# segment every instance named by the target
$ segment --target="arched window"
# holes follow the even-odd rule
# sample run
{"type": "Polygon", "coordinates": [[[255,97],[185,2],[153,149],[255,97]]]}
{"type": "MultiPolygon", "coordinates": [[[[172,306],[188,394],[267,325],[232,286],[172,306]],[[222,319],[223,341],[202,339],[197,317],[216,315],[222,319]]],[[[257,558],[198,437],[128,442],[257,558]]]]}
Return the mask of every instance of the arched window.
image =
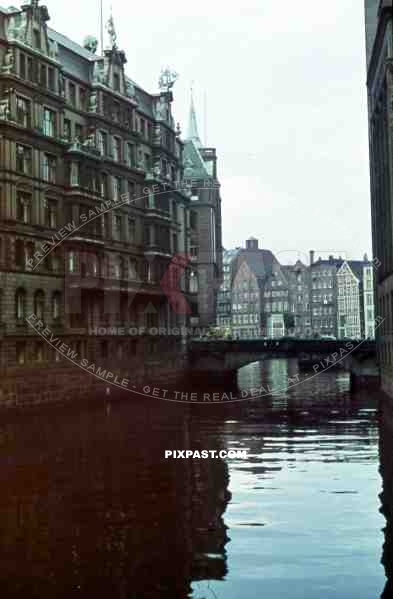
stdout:
{"type": "Polygon", "coordinates": [[[57,320],[60,319],[61,313],[61,293],[59,292],[54,292],[52,299],[52,316],[53,320],[57,320]]]}
{"type": "Polygon", "coordinates": [[[19,289],[16,291],[15,302],[15,307],[16,319],[20,321],[24,320],[25,316],[26,302],[26,293],[24,289],[19,289]]]}
{"type": "Polygon", "coordinates": [[[43,320],[44,316],[45,306],[45,295],[43,291],[40,290],[35,293],[34,300],[34,313],[37,317],[38,319],[43,320]]]}

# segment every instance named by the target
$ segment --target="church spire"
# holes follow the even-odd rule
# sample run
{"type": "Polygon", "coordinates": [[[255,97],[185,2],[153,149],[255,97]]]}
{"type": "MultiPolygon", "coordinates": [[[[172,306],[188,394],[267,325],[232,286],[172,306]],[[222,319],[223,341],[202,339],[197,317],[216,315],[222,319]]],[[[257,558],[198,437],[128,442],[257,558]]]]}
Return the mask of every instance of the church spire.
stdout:
{"type": "Polygon", "coordinates": [[[189,119],[187,139],[192,140],[200,146],[201,142],[198,131],[197,123],[196,114],[194,103],[193,93],[193,89],[191,86],[191,99],[189,119]]]}

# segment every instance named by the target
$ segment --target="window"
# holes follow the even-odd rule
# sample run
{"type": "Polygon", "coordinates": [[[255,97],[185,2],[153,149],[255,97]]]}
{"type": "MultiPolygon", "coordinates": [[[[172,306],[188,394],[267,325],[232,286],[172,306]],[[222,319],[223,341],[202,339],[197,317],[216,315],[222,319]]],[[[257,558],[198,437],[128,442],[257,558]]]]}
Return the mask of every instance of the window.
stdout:
{"type": "Polygon", "coordinates": [[[114,177],[113,180],[113,189],[114,199],[116,200],[120,200],[121,188],[121,178],[117,177],[114,177]]]}
{"type": "Polygon", "coordinates": [[[19,268],[24,268],[24,244],[22,240],[18,239],[17,239],[15,243],[15,258],[16,266],[19,268]]]}
{"type": "Polygon", "coordinates": [[[197,293],[198,291],[198,282],[197,273],[194,271],[192,271],[190,275],[190,293],[197,293]]]}
{"type": "Polygon", "coordinates": [[[73,186],[78,186],[79,184],[79,164],[75,162],[72,162],[70,168],[70,185],[73,186]]]}
{"type": "Polygon", "coordinates": [[[55,136],[56,128],[56,113],[48,108],[44,108],[43,130],[44,134],[48,136],[53,137],[55,136]]]}
{"type": "Polygon", "coordinates": [[[80,123],[76,123],[75,126],[75,136],[78,141],[81,142],[83,138],[83,128],[81,124],[80,123]]]}
{"type": "Polygon", "coordinates": [[[16,112],[17,122],[21,125],[27,128],[31,126],[31,103],[27,100],[17,95],[16,102],[16,112]]]}
{"type": "Polygon", "coordinates": [[[119,240],[121,240],[122,234],[121,236],[122,230],[122,219],[121,215],[115,214],[113,217],[113,229],[114,239],[119,240]]]}
{"type": "Polygon", "coordinates": [[[34,313],[40,321],[44,319],[45,305],[45,296],[44,291],[40,290],[35,293],[34,298],[34,313]]]}
{"type": "Polygon", "coordinates": [[[21,78],[26,79],[26,55],[22,53],[20,53],[19,56],[19,74],[21,78]]]}
{"type": "Polygon", "coordinates": [[[56,229],[57,227],[57,202],[54,200],[48,200],[47,203],[47,225],[49,228],[56,229]]]}
{"type": "Polygon", "coordinates": [[[120,279],[121,277],[121,261],[120,257],[116,256],[114,259],[113,268],[113,275],[114,279],[120,279]]]}
{"type": "Polygon", "coordinates": [[[72,251],[68,253],[68,271],[71,273],[75,273],[77,270],[77,264],[76,255],[74,251],[72,251]]]}
{"type": "Polygon", "coordinates": [[[130,167],[134,166],[135,162],[134,157],[134,145],[130,143],[127,143],[126,146],[126,161],[128,166],[130,167]]]}
{"type": "Polygon", "coordinates": [[[98,146],[100,153],[102,156],[106,156],[108,152],[107,151],[107,133],[99,129],[98,134],[98,146]]]}
{"type": "Polygon", "coordinates": [[[44,347],[42,342],[36,342],[34,345],[34,355],[35,361],[40,363],[43,362],[44,356],[44,347]]]}
{"type": "Polygon", "coordinates": [[[190,246],[191,261],[192,260],[197,260],[198,258],[199,247],[197,246],[190,246]]]}
{"type": "Polygon", "coordinates": [[[134,182],[133,181],[129,181],[127,182],[127,186],[128,200],[133,203],[134,203],[136,196],[136,187],[134,182]]]}
{"type": "Polygon", "coordinates": [[[61,248],[56,248],[56,249],[52,251],[49,257],[51,261],[50,266],[50,270],[52,270],[52,272],[60,272],[61,268],[62,261],[61,248]]]}
{"type": "Polygon", "coordinates": [[[67,141],[71,141],[72,136],[71,121],[68,119],[64,119],[64,137],[67,141]]]}
{"type": "Polygon", "coordinates": [[[82,110],[86,110],[86,100],[87,96],[86,89],[81,87],[79,89],[79,106],[82,110]]]}
{"type": "Polygon", "coordinates": [[[24,192],[18,191],[17,196],[17,220],[26,224],[31,223],[31,195],[24,192]]]}
{"type": "Polygon", "coordinates": [[[76,107],[76,87],[74,83],[69,82],[68,89],[68,97],[70,104],[74,107],[76,107]]]}
{"type": "Polygon", "coordinates": [[[55,156],[48,154],[44,153],[43,160],[43,171],[42,175],[44,180],[51,183],[55,183],[56,181],[57,160],[55,156]]]}
{"type": "Polygon", "coordinates": [[[40,30],[36,29],[34,29],[33,32],[33,36],[34,46],[35,48],[40,50],[41,48],[41,34],[40,30]]]}
{"type": "Polygon", "coordinates": [[[196,230],[198,226],[198,215],[195,211],[191,210],[190,215],[190,228],[196,230]]]}
{"type": "Polygon", "coordinates": [[[113,86],[115,91],[120,92],[120,78],[118,73],[114,73],[113,78],[113,86]]]}
{"type": "Polygon", "coordinates": [[[21,173],[26,174],[31,174],[32,151],[31,148],[24,146],[20,144],[16,144],[16,170],[21,173]]]}
{"type": "Polygon", "coordinates": [[[19,365],[24,365],[26,360],[26,350],[25,343],[21,342],[17,342],[16,347],[16,363],[19,365]]]}
{"type": "Polygon", "coordinates": [[[119,122],[120,120],[120,105],[118,102],[114,102],[113,105],[113,118],[115,122],[119,122]]]}
{"type": "Polygon", "coordinates": [[[47,69],[46,65],[42,64],[41,63],[40,70],[40,83],[41,87],[46,88],[47,86],[47,69]]]}
{"type": "Polygon", "coordinates": [[[24,320],[25,316],[26,300],[26,293],[24,289],[19,289],[16,291],[15,302],[16,318],[19,322],[20,321],[24,320]]]}
{"type": "Polygon", "coordinates": [[[136,280],[137,278],[137,272],[135,260],[131,258],[129,258],[128,263],[128,278],[131,280],[136,280]]]}
{"type": "Polygon", "coordinates": [[[116,137],[113,137],[113,158],[116,162],[120,162],[121,161],[122,147],[122,140],[118,137],[114,136],[116,137]]]}
{"type": "Polygon", "coordinates": [[[35,82],[35,72],[33,63],[33,59],[30,57],[28,57],[27,60],[27,79],[32,82],[35,82]]]}
{"type": "Polygon", "coordinates": [[[101,173],[101,196],[104,197],[107,195],[108,191],[108,175],[105,173],[101,173]]]}
{"type": "Polygon", "coordinates": [[[60,318],[61,312],[61,293],[56,291],[53,295],[52,300],[52,316],[53,320],[57,320],[60,318]]]}
{"type": "Polygon", "coordinates": [[[50,91],[55,91],[55,73],[54,68],[50,67],[48,69],[48,86],[50,91]]]}
{"type": "Polygon", "coordinates": [[[128,217],[128,231],[129,241],[135,241],[135,237],[136,227],[135,219],[132,217],[128,217]]]}

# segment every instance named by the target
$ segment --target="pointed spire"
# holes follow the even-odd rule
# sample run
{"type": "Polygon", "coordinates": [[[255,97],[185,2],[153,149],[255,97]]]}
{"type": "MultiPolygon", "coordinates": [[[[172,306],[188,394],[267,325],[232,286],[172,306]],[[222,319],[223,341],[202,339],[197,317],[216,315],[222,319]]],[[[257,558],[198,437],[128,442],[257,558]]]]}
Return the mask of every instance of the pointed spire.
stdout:
{"type": "Polygon", "coordinates": [[[191,101],[190,108],[189,121],[187,139],[192,140],[198,145],[201,146],[201,141],[199,136],[197,124],[196,113],[194,103],[193,93],[193,89],[191,86],[191,101]]]}

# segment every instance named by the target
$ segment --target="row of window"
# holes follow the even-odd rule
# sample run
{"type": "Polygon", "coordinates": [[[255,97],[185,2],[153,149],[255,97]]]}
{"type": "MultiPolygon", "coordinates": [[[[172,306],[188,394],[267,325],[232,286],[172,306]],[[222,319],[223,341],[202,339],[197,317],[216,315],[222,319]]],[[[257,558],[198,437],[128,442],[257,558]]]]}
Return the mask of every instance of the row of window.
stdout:
{"type": "MultiPolygon", "coordinates": [[[[129,197],[135,198],[135,183],[131,181],[127,181],[127,190],[125,190],[125,180],[120,177],[111,177],[111,190],[109,186],[110,175],[106,173],[97,173],[88,169],[84,169],[81,174],[79,163],[71,163],[68,167],[67,178],[71,186],[78,186],[82,183],[85,188],[98,193],[103,197],[110,195],[119,202],[123,193],[128,193],[129,197]]],[[[32,147],[21,144],[16,144],[16,171],[22,174],[28,175],[32,175],[32,147]]],[[[47,182],[52,183],[57,183],[58,160],[56,156],[48,153],[41,154],[41,178],[47,182]]]]}
{"type": "Polygon", "coordinates": [[[325,280],[317,281],[312,283],[312,289],[314,290],[325,289],[329,289],[333,288],[333,279],[327,279],[329,280],[325,280]]]}
{"type": "MultiPolygon", "coordinates": [[[[19,51],[19,76],[26,81],[40,85],[40,87],[48,89],[54,93],[56,90],[56,72],[54,67],[39,61],[34,57],[29,56],[19,51]]],[[[41,42],[40,33],[38,30],[34,30],[35,42],[35,46],[37,49],[41,49],[41,42]]]]}
{"type": "MultiPolygon", "coordinates": [[[[27,311],[27,300],[28,296],[27,291],[23,288],[17,288],[15,295],[15,317],[18,322],[24,324],[26,317],[28,316],[27,311]]],[[[38,290],[34,293],[33,300],[33,311],[39,320],[44,321],[47,314],[47,301],[45,293],[43,290],[38,290]]],[[[49,313],[52,321],[57,323],[61,318],[62,295],[58,290],[52,293],[50,300],[50,304],[49,313]]]]}
{"type": "MultiPolygon", "coordinates": [[[[16,144],[16,170],[20,173],[31,175],[32,173],[32,148],[21,144],[16,144]]],[[[43,153],[41,159],[41,175],[44,180],[51,183],[56,183],[57,165],[57,157],[48,153],[43,153]]]]}
{"type": "MultiPolygon", "coordinates": [[[[143,153],[136,160],[136,149],[135,144],[128,142],[124,143],[121,137],[117,136],[110,136],[106,131],[100,130],[97,133],[97,147],[100,153],[104,157],[109,157],[118,163],[125,163],[128,167],[132,168],[136,166],[143,167],[145,171],[150,171],[152,167],[152,159],[151,154],[147,152],[143,153]]],[[[16,121],[22,126],[28,128],[32,127],[32,106],[31,101],[21,96],[17,96],[16,101],[16,121]]],[[[44,106],[43,111],[41,130],[46,136],[53,137],[57,137],[57,116],[56,112],[44,106]]],[[[78,123],[73,124],[70,119],[64,119],[64,123],[63,138],[70,141],[77,139],[81,144],[84,140],[84,129],[82,125],[78,123]]],[[[164,177],[174,181],[176,180],[176,169],[174,165],[169,163],[166,159],[161,158],[161,172],[164,177]]]]}
{"type": "Polygon", "coordinates": [[[232,319],[233,324],[238,325],[243,324],[247,324],[258,323],[259,321],[259,315],[257,314],[245,314],[243,315],[234,315],[232,319]]]}
{"type": "Polygon", "coordinates": [[[259,311],[259,305],[255,303],[244,303],[240,304],[233,304],[232,307],[233,312],[255,312],[259,311]]]}
{"type": "MultiPolygon", "coordinates": [[[[265,312],[276,312],[280,313],[289,311],[289,306],[288,302],[271,302],[273,303],[266,302],[265,305],[265,312]]],[[[294,312],[295,311],[294,306],[292,306],[292,311],[294,312]]]]}

